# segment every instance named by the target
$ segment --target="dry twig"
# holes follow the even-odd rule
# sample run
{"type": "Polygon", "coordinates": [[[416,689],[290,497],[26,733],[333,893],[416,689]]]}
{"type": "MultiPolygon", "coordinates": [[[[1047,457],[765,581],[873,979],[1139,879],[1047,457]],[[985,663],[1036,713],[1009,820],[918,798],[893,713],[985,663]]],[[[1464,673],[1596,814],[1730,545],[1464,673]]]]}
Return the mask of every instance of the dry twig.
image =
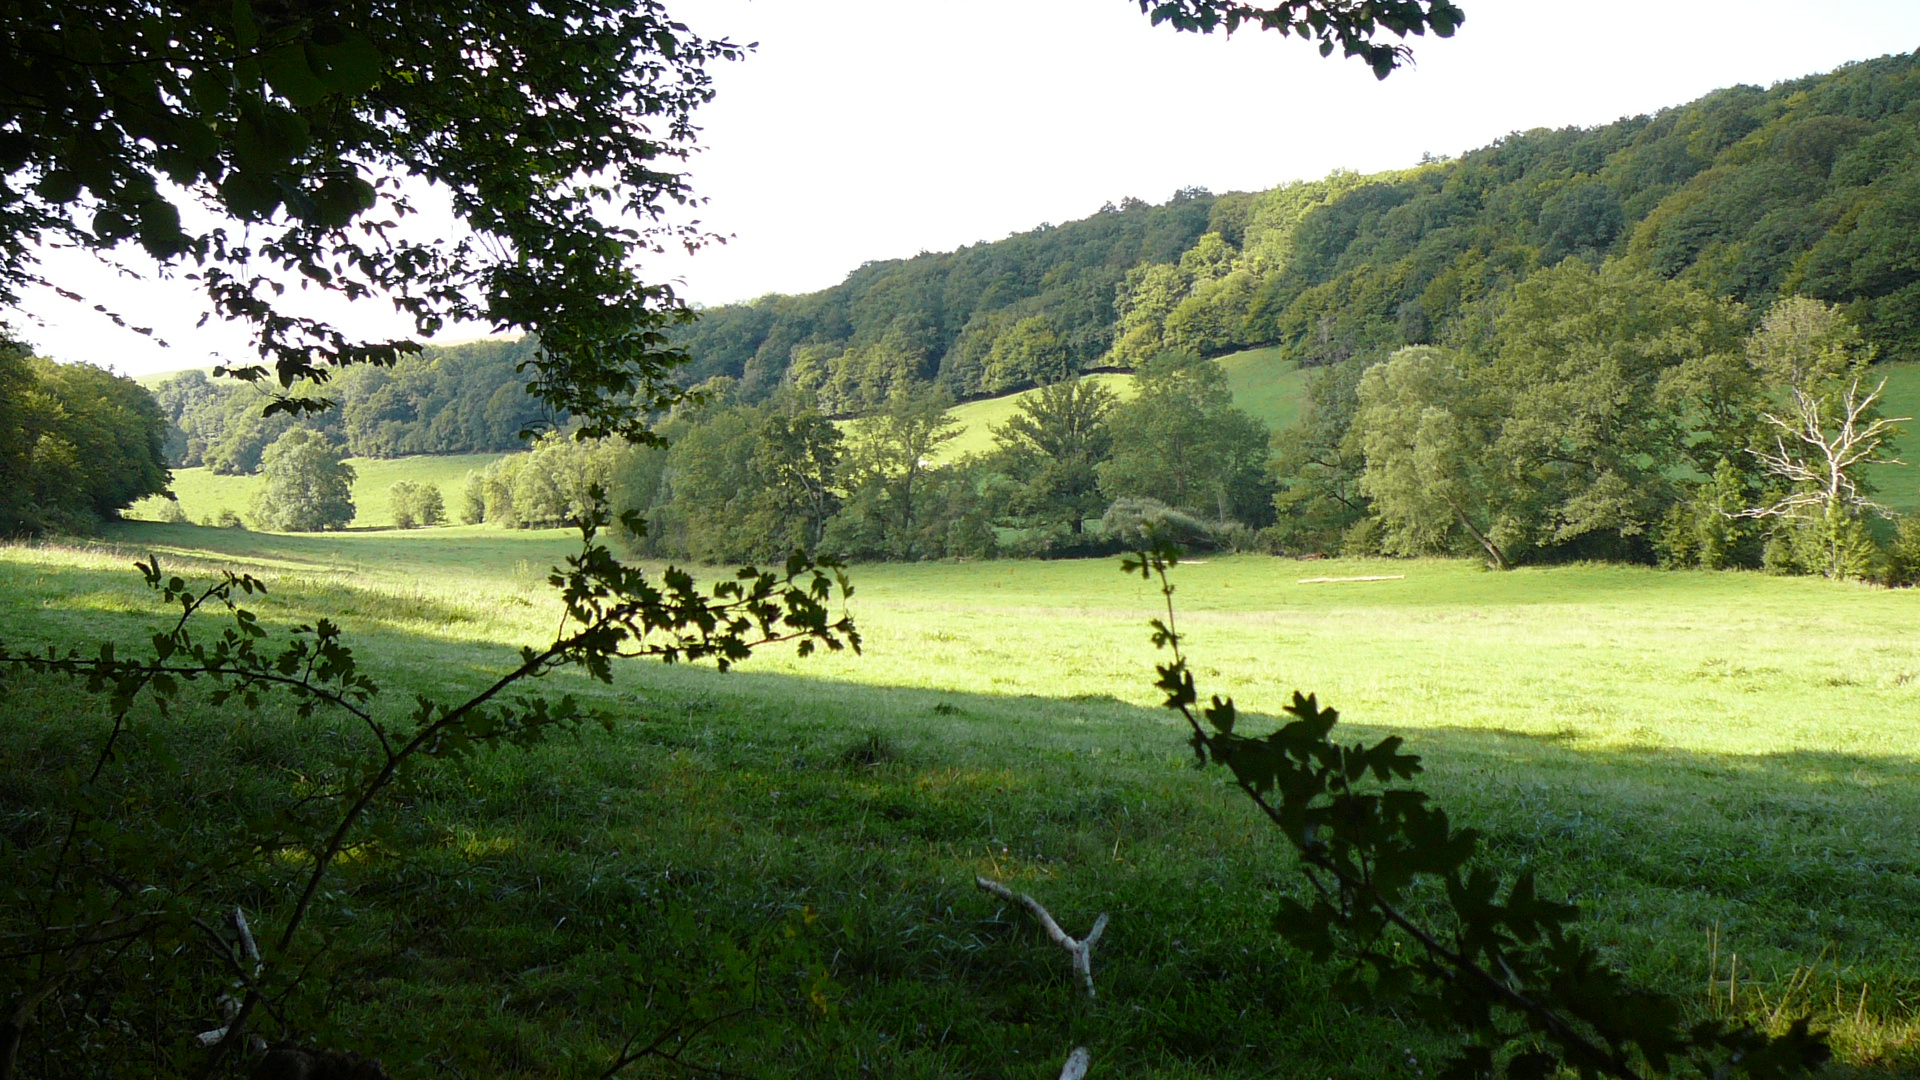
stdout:
{"type": "Polygon", "coordinates": [[[1068,951],[1090,1001],[1097,997],[1091,973],[1090,956],[1092,948],[1102,934],[1108,922],[1108,914],[1101,913],[1084,939],[1076,940],[1065,932],[1047,910],[1038,901],[1023,893],[1016,893],[1000,882],[977,876],[976,883],[979,888],[1010,902],[1024,906],[1033,914],[1052,940],[1068,951]]]}

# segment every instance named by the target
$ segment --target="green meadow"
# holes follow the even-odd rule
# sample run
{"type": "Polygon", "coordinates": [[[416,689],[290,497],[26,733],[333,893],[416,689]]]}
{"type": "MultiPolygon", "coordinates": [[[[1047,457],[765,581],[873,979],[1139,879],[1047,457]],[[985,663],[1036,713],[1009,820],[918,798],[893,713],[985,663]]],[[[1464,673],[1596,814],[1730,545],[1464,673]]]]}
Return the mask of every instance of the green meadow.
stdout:
{"type": "MultiPolygon", "coordinates": [[[[859,566],[851,608],[867,640],[861,656],[765,653],[724,676],[701,666],[626,665],[609,687],[562,675],[552,683],[614,713],[616,723],[530,752],[500,751],[434,774],[397,814],[414,848],[355,859],[340,872],[345,916],[327,924],[346,985],[330,998],[346,1028],[399,1075],[598,1076],[624,1040],[728,965],[759,963],[753,1000],[686,1050],[687,1062],[759,1076],[1053,1077],[1068,1046],[1090,1044],[1100,1076],[1415,1078],[1440,1044],[1389,1002],[1357,1008],[1328,999],[1329,975],[1281,946],[1268,924],[1276,895],[1301,888],[1289,858],[1217,772],[1200,772],[1151,688],[1156,591],[1109,560],[859,566]],[[980,873],[1035,894],[1074,932],[1105,910],[1114,920],[1093,963],[1102,1004],[1084,1009],[1064,957],[1025,918],[972,888],[980,873]],[[442,1024],[473,1032],[485,1062],[411,1041],[442,1024]],[[650,998],[637,1014],[605,990],[618,969],[650,998]]],[[[1297,688],[1339,707],[1358,736],[1401,732],[1429,766],[1422,782],[1505,870],[1536,869],[1544,891],[1582,904],[1586,933],[1637,977],[1683,995],[1697,1013],[1781,1026],[1803,1012],[1832,1033],[1845,1076],[1920,1070],[1920,785],[1920,593],[1804,579],[1585,565],[1491,573],[1465,561],[1313,561],[1210,556],[1176,569],[1178,616],[1203,688],[1268,716],[1297,688]]],[[[416,693],[470,692],[556,625],[543,570],[575,544],[566,534],[471,527],[294,537],[128,522],[97,544],[0,548],[0,636],[12,647],[112,638],[135,647],[163,614],[126,565],[147,552],[181,569],[250,568],[271,587],[254,608],[276,628],[324,615],[341,621],[398,714],[416,693]]],[[[316,729],[279,709],[254,717],[211,708],[174,721],[199,755],[188,786],[229,796],[236,777],[297,783],[316,729]]],[[[35,682],[0,739],[11,804],[55,782],[105,721],[70,689],[35,682]]]]}
{"type": "Polygon", "coordinates": [[[1920,513],[1920,468],[1914,467],[1920,464],[1920,363],[1878,364],[1873,370],[1874,375],[1885,378],[1886,384],[1880,407],[1883,414],[1889,416],[1915,418],[1903,425],[1903,436],[1893,441],[1893,455],[1905,463],[1870,466],[1866,471],[1867,478],[1877,489],[1876,499],[1902,514],[1920,513]]]}
{"type": "MultiPolygon", "coordinates": [[[[402,479],[440,487],[450,521],[458,514],[458,501],[469,471],[481,470],[504,454],[475,454],[407,457],[394,459],[352,458],[346,460],[357,472],[351,491],[356,510],[351,529],[390,528],[393,520],[387,501],[390,485],[402,479]]],[[[174,469],[171,488],[184,512],[195,522],[204,522],[226,509],[244,516],[261,481],[258,475],[220,475],[203,468],[174,469]]],[[[134,505],[126,516],[138,520],[161,521],[165,500],[153,496],[134,505]]]]}
{"type": "MultiPolygon", "coordinates": [[[[1291,361],[1283,359],[1279,347],[1240,351],[1217,360],[1226,372],[1236,406],[1265,422],[1276,433],[1295,423],[1304,397],[1303,372],[1291,361]]],[[[950,413],[961,424],[959,435],[936,452],[936,463],[945,463],[993,449],[992,427],[1006,423],[1033,390],[958,404],[950,413]]],[[[1113,391],[1124,401],[1135,393],[1132,375],[1107,373],[1088,376],[1113,391]]],[[[1916,380],[1916,391],[1920,391],[1920,380],[1916,380]]]]}

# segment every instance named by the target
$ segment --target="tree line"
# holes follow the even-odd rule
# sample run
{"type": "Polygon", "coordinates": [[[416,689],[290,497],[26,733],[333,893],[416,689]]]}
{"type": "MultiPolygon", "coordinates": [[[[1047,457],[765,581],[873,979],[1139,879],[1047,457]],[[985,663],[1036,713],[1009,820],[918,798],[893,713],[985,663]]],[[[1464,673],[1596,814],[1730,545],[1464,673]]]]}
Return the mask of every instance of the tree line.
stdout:
{"type": "Polygon", "coordinates": [[[638,511],[646,528],[628,539],[637,552],[714,562],[774,560],[800,548],[860,559],[918,559],[1107,552],[1154,524],[1208,538],[1234,531],[1250,536],[1273,519],[1268,429],[1234,405],[1220,366],[1189,353],[1166,352],[1142,366],[1128,400],[1092,379],[1060,380],[1026,396],[1013,418],[995,428],[991,451],[946,461],[941,452],[960,432],[941,387],[897,387],[876,412],[852,422],[832,421],[811,396],[795,391],[755,403],[730,378],[716,377],[699,387],[701,401],[676,410],[660,427],[666,447],[544,438],[529,454],[507,457],[472,475],[459,503],[461,519],[537,528],[580,518],[596,489],[607,494],[617,512],[638,511]]]}
{"type": "Polygon", "coordinates": [[[1874,346],[1839,308],[1801,296],[1780,300],[1762,312],[1617,260],[1594,266],[1573,259],[1530,277],[1500,302],[1478,306],[1465,331],[1438,345],[1404,346],[1383,359],[1350,358],[1312,372],[1301,422],[1276,440],[1277,524],[1271,535],[1280,546],[1361,554],[1477,554],[1499,569],[1526,562],[1608,559],[1715,568],[1741,567],[1909,582],[1920,567],[1920,526],[1903,520],[1884,551],[1873,522],[1897,516],[1876,501],[1865,468],[1887,460],[1899,418],[1882,416],[1874,346]]]}
{"type": "Polygon", "coordinates": [[[387,367],[360,365],[343,369],[323,386],[302,383],[292,392],[301,397],[326,396],[338,407],[317,413],[264,412],[270,397],[246,383],[212,378],[202,371],[187,371],[159,384],[153,392],[167,419],[167,461],[175,468],[206,467],[216,473],[234,475],[257,473],[267,447],[296,426],[321,433],[355,457],[388,458],[414,455],[501,452],[521,449],[523,431],[555,420],[526,390],[528,381],[518,366],[538,355],[537,339],[525,338],[428,347],[387,367]]]}
{"type": "MultiPolygon", "coordinates": [[[[1314,371],[1306,431],[1284,435],[1273,480],[1287,495],[1278,545],[1335,548],[1343,531],[1368,516],[1373,498],[1358,487],[1357,445],[1338,457],[1361,371],[1412,345],[1473,357],[1489,355],[1489,319],[1536,276],[1558,274],[1566,261],[1688,290],[1687,296],[1735,305],[1695,344],[1720,354],[1782,296],[1803,296],[1836,306],[1882,360],[1920,357],[1920,253],[1912,252],[1920,206],[1920,72],[1913,57],[1898,55],[1767,88],[1733,87],[1680,107],[1595,128],[1521,132],[1458,158],[1370,176],[1345,173],[1256,193],[1180,192],[1162,206],[1128,198],[1088,218],[950,252],[865,264],[834,289],[709,309],[671,334],[690,359],[677,377],[689,385],[725,377],[729,402],[741,406],[803,400],[828,418],[880,417],[897,397],[965,399],[1057,382],[1092,369],[1137,370],[1165,352],[1210,356],[1267,344],[1314,371]]],[[[270,442],[296,424],[324,430],[352,456],[516,450],[521,430],[557,419],[543,414],[515,366],[539,353],[529,338],[434,350],[386,368],[354,366],[326,386],[342,408],[313,417],[261,416],[261,395],[188,373],[159,389],[171,423],[171,463],[252,473],[270,442]]],[[[1526,548],[1560,552],[1602,542],[1564,522],[1526,548]]],[[[1636,516],[1614,554],[1655,558],[1636,516]]],[[[1268,512],[1225,514],[1216,505],[1206,519],[1261,521],[1268,512]]]]}
{"type": "Polygon", "coordinates": [[[668,447],[549,440],[471,476],[461,518],[537,528],[580,519],[597,489],[648,521],[636,551],[713,562],[768,560],[798,548],[864,560],[1093,554],[1157,538],[1254,552],[1479,556],[1495,567],[1595,559],[1911,582],[1920,570],[1920,526],[1876,502],[1864,469],[1887,459],[1900,417],[1882,416],[1874,345],[1839,307],[1798,296],[1760,311],[1615,259],[1598,266],[1570,259],[1473,308],[1445,344],[1405,346],[1380,359],[1356,356],[1311,371],[1301,420],[1277,436],[1233,404],[1221,366],[1187,351],[1163,350],[1142,362],[1125,401],[1094,377],[1060,379],[1026,395],[986,452],[952,460],[941,449],[959,433],[943,388],[898,388],[874,414],[836,423],[801,391],[753,403],[734,380],[717,376],[661,426],[668,447]]]}

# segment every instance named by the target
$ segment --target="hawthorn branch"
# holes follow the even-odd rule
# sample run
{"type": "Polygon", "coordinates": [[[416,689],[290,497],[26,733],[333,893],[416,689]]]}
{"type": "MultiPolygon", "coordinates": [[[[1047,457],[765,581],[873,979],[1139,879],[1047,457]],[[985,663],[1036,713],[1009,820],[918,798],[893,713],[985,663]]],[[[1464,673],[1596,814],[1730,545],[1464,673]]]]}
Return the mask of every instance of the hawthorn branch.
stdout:
{"type": "MultiPolygon", "coordinates": [[[[1523,994],[1461,952],[1447,946],[1384,898],[1371,882],[1350,873],[1348,869],[1316,848],[1307,838],[1295,836],[1281,813],[1252,782],[1236,774],[1235,783],[1260,811],[1287,836],[1303,862],[1331,876],[1340,885],[1342,894],[1361,900],[1414,939],[1434,963],[1458,978],[1468,979],[1492,997],[1525,1016],[1567,1050],[1571,1056],[1620,1080],[1643,1080],[1626,1058],[1590,1039],[1556,1010],[1523,994]]],[[[1162,671],[1186,670],[1179,636],[1173,629],[1172,587],[1164,559],[1142,563],[1143,571],[1150,566],[1159,576],[1168,616],[1158,635],[1172,651],[1175,666],[1162,671]]],[[[1217,755],[1217,745],[1188,700],[1170,700],[1168,704],[1179,712],[1191,728],[1195,744],[1217,755]]]]}

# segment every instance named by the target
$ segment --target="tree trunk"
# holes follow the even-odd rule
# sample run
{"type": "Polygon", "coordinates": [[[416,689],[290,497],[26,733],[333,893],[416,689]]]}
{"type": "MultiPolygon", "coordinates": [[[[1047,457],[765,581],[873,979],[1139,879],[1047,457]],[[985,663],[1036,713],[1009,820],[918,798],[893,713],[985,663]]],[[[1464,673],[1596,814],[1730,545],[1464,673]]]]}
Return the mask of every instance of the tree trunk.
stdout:
{"type": "Polygon", "coordinates": [[[1449,501],[1449,505],[1453,508],[1458,522],[1462,527],[1488,554],[1494,568],[1503,571],[1510,569],[1510,564],[1504,555],[1485,533],[1475,527],[1461,508],[1456,504],[1449,501]]]}

